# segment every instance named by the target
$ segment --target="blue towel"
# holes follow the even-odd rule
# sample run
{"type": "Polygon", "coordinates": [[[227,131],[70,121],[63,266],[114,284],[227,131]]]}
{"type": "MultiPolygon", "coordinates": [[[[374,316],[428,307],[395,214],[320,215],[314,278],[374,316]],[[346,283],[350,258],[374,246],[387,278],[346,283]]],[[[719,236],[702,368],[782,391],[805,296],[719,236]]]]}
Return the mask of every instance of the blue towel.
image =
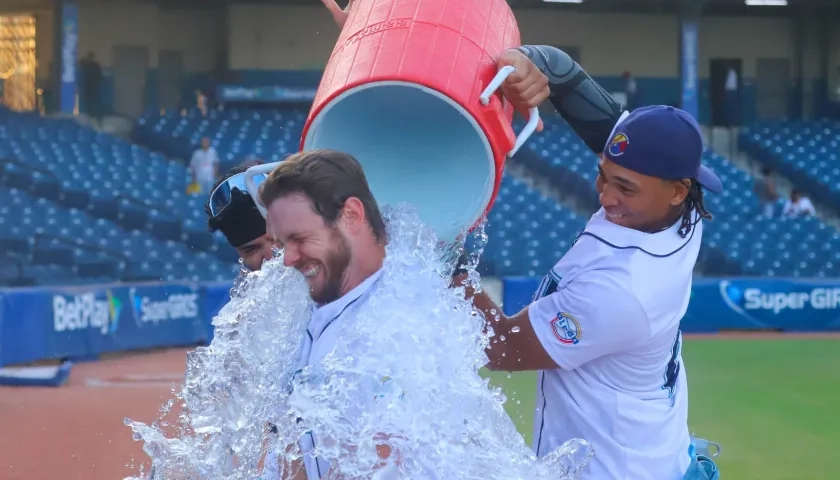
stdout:
{"type": "Polygon", "coordinates": [[[709,455],[710,446],[715,447],[718,455],[720,452],[720,447],[718,444],[705,440],[692,437],[689,451],[692,461],[685,475],[683,480],[719,480],[720,473],[715,463],[709,455]]]}
{"type": "Polygon", "coordinates": [[[720,476],[720,473],[714,462],[711,458],[699,455],[695,455],[684,477],[684,480],[719,480],[720,476]]]}

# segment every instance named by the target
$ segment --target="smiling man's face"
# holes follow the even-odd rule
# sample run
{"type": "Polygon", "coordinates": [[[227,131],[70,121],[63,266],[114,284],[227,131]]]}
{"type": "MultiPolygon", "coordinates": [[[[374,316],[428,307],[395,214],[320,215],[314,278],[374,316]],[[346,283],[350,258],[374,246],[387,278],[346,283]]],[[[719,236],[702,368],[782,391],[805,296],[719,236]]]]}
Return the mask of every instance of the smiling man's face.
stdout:
{"type": "Polygon", "coordinates": [[[667,227],[674,216],[674,210],[682,204],[689,192],[690,182],[686,180],[666,180],[641,174],[620,166],[606,158],[602,158],[599,164],[599,174],[596,181],[596,188],[599,194],[599,200],[609,221],[624,227],[647,232],[655,232],[667,227]]]}

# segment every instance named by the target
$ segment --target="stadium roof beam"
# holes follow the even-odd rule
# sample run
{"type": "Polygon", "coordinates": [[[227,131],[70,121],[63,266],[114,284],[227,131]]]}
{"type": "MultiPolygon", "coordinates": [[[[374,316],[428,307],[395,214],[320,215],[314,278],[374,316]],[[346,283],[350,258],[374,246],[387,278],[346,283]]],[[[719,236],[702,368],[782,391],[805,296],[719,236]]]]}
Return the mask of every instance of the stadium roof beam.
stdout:
{"type": "MultiPolygon", "coordinates": [[[[543,8],[560,9],[593,13],[644,13],[677,14],[681,11],[684,0],[584,0],[580,3],[557,3],[545,0],[508,0],[509,4],[516,8],[543,8]]],[[[788,0],[787,6],[763,7],[746,4],[746,0],[704,0],[703,14],[711,15],[791,16],[794,10],[820,8],[840,9],[840,0],[788,0]]]]}
{"type": "MultiPolygon", "coordinates": [[[[507,0],[513,8],[547,8],[592,13],[629,13],[652,14],[679,14],[683,0],[583,0],[579,3],[559,3],[542,0],[507,0]]],[[[824,11],[831,9],[840,12],[840,0],[788,0],[788,6],[766,7],[747,5],[745,0],[694,0],[704,2],[703,14],[708,15],[790,16],[794,15],[794,11],[800,9],[817,9],[824,11]]],[[[304,5],[311,6],[321,6],[312,0],[142,0],[170,7],[204,7],[235,4],[304,5]]],[[[76,0],[81,3],[107,3],[115,0],[76,0]]],[[[41,2],[46,0],[7,0],[18,2],[36,1],[41,2]]],[[[339,0],[339,4],[344,4],[347,0],[339,0]]]]}

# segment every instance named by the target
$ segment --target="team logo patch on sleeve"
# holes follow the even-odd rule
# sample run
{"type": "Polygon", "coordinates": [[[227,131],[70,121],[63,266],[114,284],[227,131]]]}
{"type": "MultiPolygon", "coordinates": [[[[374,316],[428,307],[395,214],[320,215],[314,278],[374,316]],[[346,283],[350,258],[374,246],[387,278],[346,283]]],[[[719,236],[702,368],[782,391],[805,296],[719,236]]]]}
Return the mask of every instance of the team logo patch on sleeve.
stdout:
{"type": "Polygon", "coordinates": [[[623,154],[629,144],[629,138],[625,134],[621,133],[616,133],[613,137],[610,142],[608,150],[611,156],[619,156],[623,154]]]}
{"type": "Polygon", "coordinates": [[[582,336],[582,329],[579,323],[570,313],[560,312],[551,322],[553,332],[558,341],[564,344],[578,344],[582,336]]]}

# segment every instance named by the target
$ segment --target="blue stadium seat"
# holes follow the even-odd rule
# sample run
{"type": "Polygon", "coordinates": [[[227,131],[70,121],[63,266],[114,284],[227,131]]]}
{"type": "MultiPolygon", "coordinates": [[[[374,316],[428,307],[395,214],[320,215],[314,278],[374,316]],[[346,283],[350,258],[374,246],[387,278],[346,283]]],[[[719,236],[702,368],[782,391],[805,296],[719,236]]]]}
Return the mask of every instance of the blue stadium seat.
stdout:
{"type": "Polygon", "coordinates": [[[248,157],[256,157],[268,161],[277,161],[298,150],[299,141],[307,111],[299,108],[281,109],[210,110],[206,118],[196,110],[160,112],[150,112],[140,119],[133,133],[134,140],[169,155],[188,160],[200,143],[202,137],[210,138],[226,169],[248,157]]]}
{"type": "MultiPolygon", "coordinates": [[[[71,120],[57,120],[0,110],[0,182],[7,187],[0,209],[1,244],[39,237],[39,243],[29,241],[22,256],[28,259],[25,275],[37,282],[53,279],[78,278],[80,271],[88,277],[106,278],[115,274],[124,279],[203,280],[229,280],[235,273],[237,256],[220,233],[208,233],[202,197],[184,194],[188,179],[185,164],[166,157],[188,159],[203,136],[211,137],[227,167],[251,156],[274,161],[296,151],[306,112],[300,108],[211,110],[205,118],[195,110],[145,114],[132,135],[143,147],[80,126],[71,120]],[[58,258],[68,247],[72,252],[69,263],[58,258]],[[67,245],[50,237],[70,238],[74,242],[67,245]]],[[[753,179],[721,156],[707,150],[703,160],[726,182],[726,193],[706,196],[706,205],[716,218],[706,224],[706,235],[698,263],[708,275],[782,275],[823,276],[837,275],[840,259],[840,233],[816,219],[764,219],[753,191],[753,179]]],[[[514,177],[505,174],[496,204],[485,227],[488,237],[481,267],[485,273],[500,275],[543,275],[570,246],[587,221],[514,177]]],[[[552,181],[556,187],[577,198],[584,211],[598,207],[594,183],[597,172],[596,158],[558,116],[546,116],[544,130],[511,160],[552,181]]],[[[817,131],[792,128],[752,132],[756,139],[794,169],[823,184],[840,185],[830,156],[838,136],[824,124],[817,131]]],[[[18,268],[0,271],[0,278],[22,277],[18,268]]]]}
{"type": "Polygon", "coordinates": [[[840,123],[827,120],[805,121],[775,120],[760,122],[743,131],[740,136],[740,145],[758,161],[779,172],[804,189],[812,199],[840,210],[840,147],[840,123]]]}
{"type": "Polygon", "coordinates": [[[106,282],[122,280],[230,280],[235,261],[225,262],[218,257],[204,252],[194,253],[182,242],[173,240],[163,241],[144,231],[128,231],[111,221],[101,218],[95,218],[85,211],[65,207],[43,198],[34,198],[29,193],[13,188],[3,188],[0,192],[0,247],[6,258],[12,258],[14,262],[4,262],[7,266],[0,274],[3,284],[19,284],[21,277],[32,278],[37,285],[106,282]],[[167,270],[165,264],[178,266],[167,270]]]}
{"type": "MultiPolygon", "coordinates": [[[[722,156],[711,151],[705,151],[702,161],[720,176],[727,189],[720,195],[710,194],[705,196],[706,205],[715,220],[705,223],[704,245],[697,263],[709,275],[762,275],[827,276],[839,274],[835,263],[825,263],[826,255],[821,256],[821,261],[808,257],[814,248],[826,251],[839,251],[840,246],[834,238],[838,231],[816,219],[763,219],[757,196],[753,193],[754,179],[722,156]],[[780,235],[781,243],[770,244],[780,235]]],[[[558,115],[543,117],[545,132],[536,136],[513,160],[549,179],[562,191],[570,192],[588,208],[597,209],[597,196],[594,185],[597,174],[597,158],[558,115]]],[[[794,167],[820,173],[816,177],[825,193],[840,190],[840,164],[837,160],[837,144],[840,140],[840,125],[823,121],[818,127],[796,129],[786,123],[782,134],[765,125],[750,133],[750,139],[761,139],[763,147],[788,155],[785,159],[794,167]],[[804,145],[819,151],[815,154],[808,154],[804,145]]],[[[780,159],[774,166],[782,166],[780,159]]],[[[520,119],[516,128],[523,126],[520,119]]]]}

